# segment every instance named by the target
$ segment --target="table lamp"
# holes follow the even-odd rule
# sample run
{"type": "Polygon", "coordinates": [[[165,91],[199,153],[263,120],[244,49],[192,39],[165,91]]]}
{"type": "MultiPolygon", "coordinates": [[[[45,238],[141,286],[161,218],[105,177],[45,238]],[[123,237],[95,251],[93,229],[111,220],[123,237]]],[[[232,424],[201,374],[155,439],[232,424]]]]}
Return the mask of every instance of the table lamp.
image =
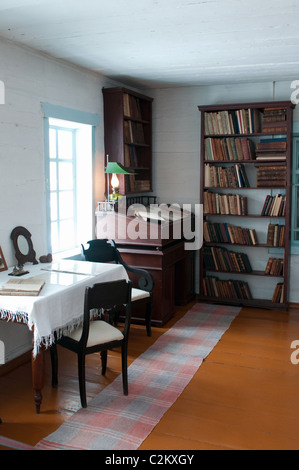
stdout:
{"type": "Polygon", "coordinates": [[[107,155],[107,165],[105,171],[107,175],[108,197],[107,196],[108,201],[111,200],[117,200],[119,196],[119,180],[117,176],[119,174],[135,174],[134,172],[130,170],[125,167],[120,163],[116,162],[109,162],[109,155],[107,155]],[[113,193],[109,196],[109,174],[112,174],[111,183],[113,189],[113,193]]]}

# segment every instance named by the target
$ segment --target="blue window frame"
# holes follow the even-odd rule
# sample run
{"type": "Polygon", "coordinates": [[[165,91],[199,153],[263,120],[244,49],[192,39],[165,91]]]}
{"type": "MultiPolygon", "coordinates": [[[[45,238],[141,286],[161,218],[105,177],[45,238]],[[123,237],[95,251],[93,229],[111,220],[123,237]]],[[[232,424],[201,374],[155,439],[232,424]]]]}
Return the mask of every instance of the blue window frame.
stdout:
{"type": "Polygon", "coordinates": [[[91,238],[94,231],[93,172],[95,145],[95,128],[99,122],[99,115],[83,112],[46,103],[41,103],[44,116],[45,162],[46,184],[47,247],[49,253],[70,256],[80,252],[80,244],[91,238]]]}
{"type": "Polygon", "coordinates": [[[76,158],[76,129],[49,125],[49,190],[50,208],[51,242],[52,252],[56,253],[76,248],[80,243],[77,238],[77,200],[76,181],[77,177],[76,158]]]}

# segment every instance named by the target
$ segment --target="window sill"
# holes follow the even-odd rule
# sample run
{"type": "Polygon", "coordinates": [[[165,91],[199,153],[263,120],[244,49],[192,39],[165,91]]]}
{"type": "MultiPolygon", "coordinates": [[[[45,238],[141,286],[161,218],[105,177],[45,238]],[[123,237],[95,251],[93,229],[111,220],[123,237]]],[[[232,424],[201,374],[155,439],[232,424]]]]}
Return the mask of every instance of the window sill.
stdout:
{"type": "Polygon", "coordinates": [[[53,261],[58,261],[62,259],[74,259],[81,260],[82,258],[80,249],[79,247],[74,249],[61,252],[53,254],[53,261]]]}

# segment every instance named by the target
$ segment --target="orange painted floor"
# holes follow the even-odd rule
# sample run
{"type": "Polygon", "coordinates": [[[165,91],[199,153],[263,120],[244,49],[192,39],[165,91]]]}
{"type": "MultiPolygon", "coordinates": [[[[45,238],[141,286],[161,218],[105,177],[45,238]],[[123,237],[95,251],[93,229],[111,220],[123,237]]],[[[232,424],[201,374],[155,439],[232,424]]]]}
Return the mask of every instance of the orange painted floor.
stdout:
{"type": "MultiPolygon", "coordinates": [[[[239,315],[200,368],[179,398],[166,413],[139,449],[149,450],[244,449],[299,449],[299,365],[293,365],[290,360],[292,351],[290,345],[293,340],[299,340],[299,308],[291,308],[288,313],[282,312],[243,308],[239,315]]],[[[47,356],[47,371],[40,416],[35,414],[31,380],[31,364],[27,363],[0,378],[0,415],[3,421],[0,427],[0,434],[33,445],[59,427],[80,405],[78,389],[76,357],[71,353],[59,348],[59,386],[57,390],[51,388],[50,360],[47,356]]],[[[119,352],[113,352],[109,357],[106,377],[101,376],[99,366],[100,360],[98,355],[89,356],[87,367],[87,391],[89,400],[96,395],[120,373],[119,352]]],[[[133,361],[190,308],[192,304],[177,309],[174,319],[163,328],[153,328],[153,338],[147,338],[144,327],[133,325],[131,330],[129,354],[129,362],[133,361]]]]}

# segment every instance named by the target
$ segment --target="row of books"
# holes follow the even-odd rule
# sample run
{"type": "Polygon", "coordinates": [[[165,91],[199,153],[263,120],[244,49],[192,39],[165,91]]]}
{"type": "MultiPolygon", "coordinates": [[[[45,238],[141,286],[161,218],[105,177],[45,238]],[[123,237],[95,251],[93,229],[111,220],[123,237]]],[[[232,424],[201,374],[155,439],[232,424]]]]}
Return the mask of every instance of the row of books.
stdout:
{"type": "Polygon", "coordinates": [[[278,107],[269,107],[264,109],[262,120],[262,132],[267,133],[271,133],[271,132],[275,133],[279,132],[280,133],[285,133],[287,130],[287,125],[286,120],[287,116],[287,112],[286,108],[278,107]]]}
{"type": "Polygon", "coordinates": [[[279,303],[283,303],[284,288],[284,284],[282,283],[278,283],[275,288],[274,291],[272,299],[272,302],[279,303]]]}
{"type": "Polygon", "coordinates": [[[151,186],[150,181],[145,179],[143,180],[136,180],[134,175],[128,175],[126,179],[126,192],[130,193],[131,192],[142,192],[151,191],[151,186]]]}
{"type": "Polygon", "coordinates": [[[286,196],[281,194],[277,194],[273,196],[269,195],[266,196],[264,204],[262,209],[261,216],[280,216],[284,217],[286,212],[285,213],[286,203],[286,196]]]}
{"type": "Polygon", "coordinates": [[[144,136],[143,127],[142,123],[126,120],[124,122],[124,140],[126,143],[139,144],[144,144],[145,142],[144,136]]]}
{"type": "Polygon", "coordinates": [[[284,247],[285,227],[284,225],[274,224],[270,223],[268,226],[267,237],[267,245],[275,247],[284,247]]]}
{"type": "Polygon", "coordinates": [[[209,164],[205,164],[205,187],[227,187],[236,188],[249,187],[249,183],[244,166],[241,164],[236,164],[232,166],[224,167],[216,166],[209,164]]]}
{"type": "Polygon", "coordinates": [[[255,154],[254,143],[249,139],[244,137],[242,138],[224,138],[220,139],[207,137],[205,140],[205,160],[214,160],[218,161],[225,160],[251,160],[255,159],[255,154]]]}
{"type": "Polygon", "coordinates": [[[135,168],[138,166],[137,149],[132,146],[125,144],[124,147],[124,157],[125,167],[131,167],[135,168]]]}
{"type": "Polygon", "coordinates": [[[142,119],[140,100],[134,96],[126,93],[124,93],[123,96],[123,105],[124,115],[128,117],[130,117],[134,119],[142,119]]]}
{"type": "Polygon", "coordinates": [[[247,197],[242,196],[239,194],[224,194],[216,193],[209,191],[204,191],[203,211],[205,215],[208,214],[231,215],[247,215],[247,197]]]}
{"type": "Polygon", "coordinates": [[[257,187],[276,187],[280,188],[286,186],[286,167],[283,165],[278,165],[276,166],[259,166],[257,173],[257,187]]]}
{"type": "Polygon", "coordinates": [[[221,247],[213,247],[203,246],[203,258],[205,269],[210,270],[217,271],[232,272],[243,273],[247,272],[248,273],[252,272],[251,264],[250,263],[247,254],[238,252],[230,251],[225,248],[221,247]]]}
{"type": "Polygon", "coordinates": [[[203,233],[204,241],[208,243],[214,242],[221,243],[225,243],[247,245],[255,245],[258,243],[255,229],[243,228],[244,227],[235,226],[225,223],[213,223],[208,221],[204,221],[203,226],[203,233]]]}
{"type": "Polygon", "coordinates": [[[268,139],[262,139],[256,146],[256,161],[285,161],[286,159],[287,144],[285,138],[270,138],[268,139]]]}
{"type": "MultiPolygon", "coordinates": [[[[243,281],[237,280],[220,280],[216,277],[208,276],[203,278],[203,295],[206,297],[212,297],[217,298],[230,299],[251,300],[252,298],[251,292],[248,283],[243,281]]],[[[275,288],[272,298],[272,303],[283,303],[284,283],[278,283],[275,288]]]]}
{"type": "Polygon", "coordinates": [[[203,295],[207,297],[223,298],[230,299],[252,299],[251,293],[247,282],[242,281],[238,280],[220,280],[216,277],[208,276],[203,278],[203,295]]]}
{"type": "Polygon", "coordinates": [[[269,258],[265,269],[265,273],[266,275],[279,276],[283,275],[284,260],[279,258],[269,258]]]}
{"type": "Polygon", "coordinates": [[[135,185],[134,187],[136,192],[141,191],[141,192],[146,191],[150,191],[151,189],[151,187],[150,180],[146,179],[140,180],[136,180],[135,178],[135,185]]]}
{"type": "Polygon", "coordinates": [[[259,110],[251,108],[249,109],[227,110],[216,112],[206,112],[204,116],[205,122],[205,134],[209,135],[242,134],[248,134],[259,133],[261,130],[261,114],[259,110]]]}

